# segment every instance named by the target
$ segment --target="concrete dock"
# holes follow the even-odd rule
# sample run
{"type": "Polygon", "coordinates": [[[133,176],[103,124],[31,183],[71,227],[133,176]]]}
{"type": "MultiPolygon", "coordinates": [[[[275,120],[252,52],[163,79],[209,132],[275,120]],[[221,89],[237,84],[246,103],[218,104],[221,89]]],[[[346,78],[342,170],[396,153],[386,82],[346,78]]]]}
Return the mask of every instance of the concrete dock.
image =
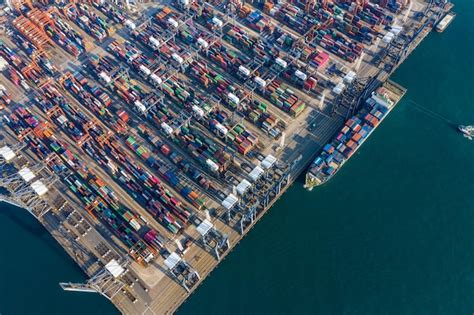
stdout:
{"type": "MultiPolygon", "coordinates": [[[[393,15],[395,22],[401,29],[393,41],[384,41],[382,31],[374,43],[366,47],[358,60],[350,62],[330,52],[330,65],[337,69],[336,74],[316,69],[302,61],[292,61],[318,79],[318,88],[312,92],[297,88],[294,82],[287,78],[281,79],[307,107],[301,114],[293,116],[270,103],[266,96],[221,67],[198,50],[191,53],[193,62],[206,62],[206,68],[244,90],[251,101],[271,104],[269,110],[284,128],[282,133],[275,137],[218,100],[213,108],[228,116],[232,125],[242,124],[246,130],[258,137],[258,145],[253,146],[251,154],[240,154],[227,137],[219,137],[200,119],[191,116],[183,126],[209,138],[231,158],[228,169],[218,174],[204,167],[177,135],[167,135],[157,123],[125,101],[111,83],[105,83],[89,68],[91,55],[110,59],[139,92],[151,96],[158,88],[118,57],[109,49],[112,42],[136,41],[125,23],[113,23],[115,31],[101,42],[63,14],[57,13],[92,45],[92,49],[75,59],[57,44],[46,49],[48,56],[58,71],[50,79],[37,81],[25,78],[28,89],[13,82],[11,72],[6,68],[0,71],[0,82],[10,94],[12,101],[1,113],[4,118],[1,123],[0,148],[8,148],[0,158],[0,168],[5,176],[0,182],[0,199],[27,208],[64,248],[90,279],[85,284],[73,284],[64,279],[63,288],[71,291],[96,292],[107,298],[124,314],[172,314],[199,286],[305,170],[325,144],[329,142],[372,92],[384,84],[397,68],[422,41],[451,7],[438,7],[422,0],[415,0],[410,6],[393,15]],[[68,166],[56,153],[40,158],[35,143],[50,144],[52,140],[57,141],[97,176],[112,193],[111,201],[103,199],[112,206],[116,202],[133,213],[140,227],[133,231],[133,225],[128,226],[129,234],[144,240],[146,250],[141,251],[126,243],[127,238],[113,229],[96,210],[97,204],[74,191],[68,180],[84,170],[68,166]],[[81,139],[98,147],[97,152],[117,165],[133,158],[135,168],[156,176],[164,190],[191,213],[188,221],[176,234],[168,228],[149,210],[149,204],[140,193],[151,190],[144,184],[135,192],[100,161],[87,151],[81,139]],[[106,111],[116,114],[125,109],[129,117],[127,128],[119,129],[118,120],[105,119],[80,99],[81,94],[65,87],[66,73],[81,73],[92,87],[100,87],[112,100],[106,111]],[[38,104],[37,97],[48,97],[51,90],[59,91],[70,108],[84,119],[94,123],[87,138],[76,139],[73,129],[61,124],[54,111],[63,112],[59,106],[46,110],[38,104]],[[159,173],[157,167],[141,157],[127,142],[130,137],[149,150],[156,164],[162,163],[178,174],[179,180],[205,200],[205,205],[199,207],[159,173]],[[163,145],[187,162],[186,168],[197,168],[212,184],[210,189],[198,182],[168,155],[162,152],[163,145]],[[36,170],[34,174],[48,190],[37,197],[29,191],[29,182],[24,183],[18,175],[25,168],[36,170]],[[35,117],[42,129],[34,128],[26,132],[11,122],[23,109],[35,117]],[[350,71],[358,78],[346,86],[342,93],[334,93],[334,87],[343,82],[350,71]],[[152,230],[159,234],[161,245],[155,248],[144,234],[152,230]],[[253,182],[249,173],[260,168],[262,173],[253,182]],[[121,159],[108,152],[112,148],[126,157],[121,159]],[[155,142],[145,135],[144,130],[160,139],[155,142]],[[231,196],[237,199],[227,208],[226,201],[231,196]],[[238,191],[243,183],[248,183],[244,192],[238,191]]],[[[170,78],[193,88],[195,93],[209,96],[207,101],[212,102],[217,89],[204,86],[186,70],[177,69],[170,78]]],[[[263,35],[249,27],[246,19],[223,14],[223,7],[209,5],[220,17],[223,23],[240,28],[257,38],[263,35]]],[[[33,62],[11,35],[18,32],[9,24],[5,30],[0,31],[0,40],[26,62],[33,62]]],[[[135,26],[146,25],[151,17],[163,11],[163,4],[148,3],[140,14],[131,14],[127,17],[134,20],[135,26]]],[[[186,110],[169,97],[164,97],[160,104],[177,117],[186,110]]],[[[302,35],[265,12],[264,17],[296,37],[302,35]]],[[[167,2],[181,24],[188,16],[173,2],[167,2]]],[[[221,44],[226,50],[244,54],[235,44],[221,38],[221,44]]],[[[195,21],[196,29],[214,39],[218,32],[207,32],[199,19],[195,21]]],[[[152,51],[140,42],[136,47],[147,56],[157,57],[152,51]]],[[[173,37],[172,44],[190,50],[186,43],[173,37]]],[[[19,13],[5,13],[6,20],[11,24],[19,13]]],[[[97,7],[89,6],[96,14],[111,22],[97,7]]],[[[260,66],[259,72],[273,74],[275,70],[260,66]]],[[[292,52],[285,52],[284,56],[292,60],[292,52]]],[[[124,173],[134,174],[124,167],[124,173]]]]}

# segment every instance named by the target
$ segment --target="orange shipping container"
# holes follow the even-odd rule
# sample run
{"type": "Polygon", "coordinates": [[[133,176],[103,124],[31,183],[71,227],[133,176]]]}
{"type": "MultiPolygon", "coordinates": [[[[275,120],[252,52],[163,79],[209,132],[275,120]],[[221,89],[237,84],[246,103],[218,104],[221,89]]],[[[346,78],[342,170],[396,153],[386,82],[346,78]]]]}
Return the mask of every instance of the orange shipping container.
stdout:
{"type": "Polygon", "coordinates": [[[360,134],[356,133],[355,133],[352,138],[353,141],[358,142],[359,142],[361,138],[362,138],[360,134]]]}
{"type": "Polygon", "coordinates": [[[198,195],[194,190],[190,192],[188,196],[189,198],[193,200],[199,197],[198,196],[198,195]]]}
{"type": "Polygon", "coordinates": [[[269,1],[265,2],[264,8],[264,12],[269,13],[272,8],[274,7],[274,4],[271,2],[267,2],[269,1]]]}
{"type": "Polygon", "coordinates": [[[354,141],[350,140],[347,142],[347,146],[351,148],[351,149],[355,149],[356,145],[356,143],[354,141]]]}
{"type": "Polygon", "coordinates": [[[376,117],[373,117],[370,121],[374,127],[378,125],[379,121],[376,117]]]}

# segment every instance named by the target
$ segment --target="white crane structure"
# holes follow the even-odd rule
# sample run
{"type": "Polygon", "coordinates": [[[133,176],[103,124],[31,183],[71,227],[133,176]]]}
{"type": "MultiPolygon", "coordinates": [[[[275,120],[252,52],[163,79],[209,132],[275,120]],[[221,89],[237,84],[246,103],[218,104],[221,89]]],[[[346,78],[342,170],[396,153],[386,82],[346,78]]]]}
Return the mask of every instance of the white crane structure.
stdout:
{"type": "Polygon", "coordinates": [[[66,283],[64,282],[60,283],[61,288],[66,291],[89,292],[94,293],[98,293],[110,300],[125,286],[125,283],[119,278],[125,273],[130,262],[125,256],[117,261],[114,259],[110,260],[107,264],[85,283],[66,283]]]}
{"type": "Polygon", "coordinates": [[[205,219],[197,226],[197,230],[201,236],[201,239],[205,247],[211,250],[213,250],[216,257],[219,261],[221,258],[221,254],[230,248],[229,239],[227,235],[223,234],[217,230],[210,220],[205,219]]]}
{"type": "Polygon", "coordinates": [[[175,252],[174,252],[165,259],[164,263],[167,268],[169,275],[184,287],[187,292],[191,291],[192,287],[194,287],[201,278],[197,271],[188,263],[183,259],[175,252]]]}
{"type": "Polygon", "coordinates": [[[57,177],[53,174],[48,172],[41,172],[47,168],[40,164],[31,166],[26,165],[20,166],[14,164],[20,157],[19,153],[23,147],[22,143],[14,146],[10,146],[6,145],[0,148],[0,168],[3,173],[0,179],[0,186],[3,190],[0,194],[0,201],[5,201],[28,210],[33,216],[39,220],[46,213],[52,209],[45,197],[48,192],[50,187],[57,181],[57,177]]]}

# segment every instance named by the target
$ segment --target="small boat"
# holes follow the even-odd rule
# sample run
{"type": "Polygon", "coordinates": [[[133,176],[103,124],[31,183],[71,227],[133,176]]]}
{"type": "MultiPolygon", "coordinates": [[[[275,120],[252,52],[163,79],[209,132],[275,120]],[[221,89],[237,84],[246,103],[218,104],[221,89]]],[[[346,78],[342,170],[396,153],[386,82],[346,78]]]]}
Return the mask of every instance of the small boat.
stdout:
{"type": "Polygon", "coordinates": [[[464,136],[465,137],[471,140],[474,136],[474,126],[470,125],[460,125],[459,124],[458,129],[464,136]]]}

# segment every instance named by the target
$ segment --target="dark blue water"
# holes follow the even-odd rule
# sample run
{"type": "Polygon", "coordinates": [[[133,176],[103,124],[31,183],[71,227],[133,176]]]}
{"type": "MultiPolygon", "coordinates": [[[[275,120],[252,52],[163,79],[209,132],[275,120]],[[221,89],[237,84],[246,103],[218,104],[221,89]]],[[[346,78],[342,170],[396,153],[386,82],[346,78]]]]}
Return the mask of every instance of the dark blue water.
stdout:
{"type": "Polygon", "coordinates": [[[1,203],[0,214],[0,315],[39,314],[116,314],[115,308],[108,301],[97,294],[74,293],[62,291],[58,282],[81,282],[85,280],[85,276],[81,270],[44,228],[25,210],[1,203]]]}
{"type": "Polygon", "coordinates": [[[297,183],[241,244],[180,310],[179,314],[456,314],[474,314],[474,143],[462,137],[451,123],[474,123],[474,63],[472,57],[474,46],[474,1],[456,1],[458,17],[444,34],[431,34],[392,78],[409,89],[404,99],[358,153],[331,182],[308,193],[297,183]],[[438,113],[445,118],[435,118],[420,111],[413,101],[438,113]]]}
{"type": "MultiPolygon", "coordinates": [[[[458,17],[444,34],[431,34],[392,78],[410,90],[390,116],[335,178],[325,185],[307,193],[302,187],[302,179],[292,187],[278,203],[179,310],[179,314],[460,314],[472,314],[474,310],[474,143],[460,136],[451,123],[474,123],[474,63],[472,57],[474,49],[474,2],[467,0],[456,0],[458,17]],[[435,111],[445,118],[440,119],[423,113],[413,102],[435,111]]],[[[114,308],[97,295],[69,293],[62,292],[57,283],[66,280],[84,280],[84,276],[49,235],[27,215],[9,207],[3,207],[0,213],[0,314],[115,314],[114,308]]]]}

